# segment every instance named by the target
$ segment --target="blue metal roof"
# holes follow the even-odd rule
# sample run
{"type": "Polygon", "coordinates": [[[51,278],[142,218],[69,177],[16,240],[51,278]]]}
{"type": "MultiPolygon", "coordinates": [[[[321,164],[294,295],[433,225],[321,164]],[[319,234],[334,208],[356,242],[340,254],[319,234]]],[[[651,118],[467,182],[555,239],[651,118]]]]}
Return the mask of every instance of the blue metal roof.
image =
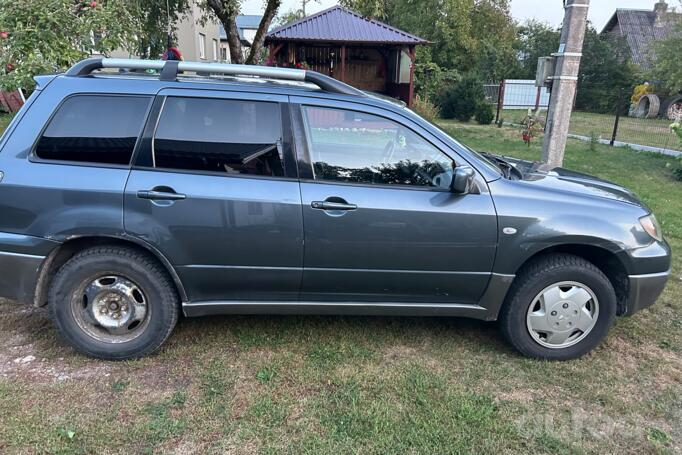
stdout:
{"type": "MultiPolygon", "coordinates": [[[[236,23],[238,30],[239,36],[242,41],[246,40],[244,36],[244,30],[249,29],[257,30],[260,24],[262,16],[258,15],[238,15],[236,18],[236,23]]],[[[226,40],[227,36],[224,28],[222,24],[220,24],[219,29],[220,40],[226,40]]]]}
{"type": "Polygon", "coordinates": [[[262,19],[262,15],[238,15],[236,18],[236,24],[238,28],[249,29],[258,29],[260,22],[262,19]]]}
{"type": "Polygon", "coordinates": [[[350,43],[422,44],[427,44],[428,41],[378,21],[366,18],[357,13],[338,5],[274,29],[267,34],[266,41],[290,40],[295,41],[336,41],[350,43]]]}

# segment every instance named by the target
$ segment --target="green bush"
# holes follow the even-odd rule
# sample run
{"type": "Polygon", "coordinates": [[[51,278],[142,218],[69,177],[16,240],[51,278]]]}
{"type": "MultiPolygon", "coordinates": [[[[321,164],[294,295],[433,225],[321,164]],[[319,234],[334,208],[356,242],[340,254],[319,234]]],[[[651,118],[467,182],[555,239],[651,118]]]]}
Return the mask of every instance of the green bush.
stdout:
{"type": "Polygon", "coordinates": [[[680,167],[673,170],[673,174],[676,179],[680,181],[682,181],[682,167],[680,167]]]}
{"type": "MultiPolygon", "coordinates": [[[[415,63],[414,68],[414,76],[415,92],[419,94],[422,98],[427,98],[432,100],[439,99],[443,94],[446,88],[457,82],[460,78],[460,74],[456,70],[443,68],[432,62],[427,62],[423,63],[415,63]]],[[[420,62],[419,55],[416,62],[420,62]]]]}
{"type": "Polygon", "coordinates": [[[414,101],[412,104],[412,109],[418,114],[430,122],[435,122],[440,116],[440,109],[427,98],[423,98],[418,95],[414,97],[414,101]]]}
{"type": "Polygon", "coordinates": [[[475,118],[478,123],[482,125],[490,125],[494,120],[494,115],[492,106],[486,102],[478,103],[475,113],[475,118]]]}
{"type": "Polygon", "coordinates": [[[449,119],[454,118],[463,122],[468,122],[475,114],[479,105],[485,101],[485,96],[482,82],[474,73],[463,76],[461,80],[446,90],[442,98],[440,105],[442,116],[449,119]]]}
{"type": "Polygon", "coordinates": [[[440,115],[440,111],[438,107],[427,98],[423,98],[418,95],[416,95],[413,102],[412,109],[418,114],[425,119],[431,122],[435,122],[440,115]]]}

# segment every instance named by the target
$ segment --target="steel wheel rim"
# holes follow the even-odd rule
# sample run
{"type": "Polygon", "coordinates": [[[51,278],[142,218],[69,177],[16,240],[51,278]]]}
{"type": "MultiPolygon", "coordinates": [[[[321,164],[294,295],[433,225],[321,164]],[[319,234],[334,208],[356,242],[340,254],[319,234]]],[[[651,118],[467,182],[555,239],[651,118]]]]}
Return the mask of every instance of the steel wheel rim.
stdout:
{"type": "Polygon", "coordinates": [[[599,314],[599,305],[597,297],[589,287],[582,283],[571,281],[565,281],[546,286],[532,301],[527,312],[526,322],[528,331],[535,342],[545,347],[553,349],[562,349],[577,344],[587,337],[596,324],[599,314]]]}
{"type": "Polygon", "coordinates": [[[141,335],[149,324],[151,310],[146,296],[140,287],[133,281],[126,277],[116,274],[102,274],[88,279],[81,284],[73,295],[71,301],[71,310],[74,318],[79,327],[89,336],[99,341],[107,343],[123,343],[133,340],[141,335]]]}

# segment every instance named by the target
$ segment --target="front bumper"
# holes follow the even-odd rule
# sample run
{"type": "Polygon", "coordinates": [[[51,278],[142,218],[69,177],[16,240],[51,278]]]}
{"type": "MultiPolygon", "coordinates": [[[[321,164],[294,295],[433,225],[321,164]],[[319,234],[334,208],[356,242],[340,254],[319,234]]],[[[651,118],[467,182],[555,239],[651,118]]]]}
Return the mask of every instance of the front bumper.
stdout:
{"type": "Polygon", "coordinates": [[[629,316],[637,312],[654,304],[664,289],[672,271],[668,270],[667,272],[639,275],[631,275],[628,277],[629,281],[629,293],[625,311],[623,315],[629,316]]]}

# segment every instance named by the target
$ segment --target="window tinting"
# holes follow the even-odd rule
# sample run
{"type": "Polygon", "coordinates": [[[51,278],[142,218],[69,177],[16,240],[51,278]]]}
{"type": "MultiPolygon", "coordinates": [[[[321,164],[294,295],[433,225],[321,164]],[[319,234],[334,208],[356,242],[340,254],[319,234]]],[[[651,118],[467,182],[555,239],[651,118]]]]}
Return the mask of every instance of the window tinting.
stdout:
{"type": "Polygon", "coordinates": [[[408,185],[448,189],[452,180],[453,172],[453,161],[414,132],[395,122],[378,116],[351,111],[330,108],[304,107],[304,114],[315,178],[319,180],[334,180],[359,183],[408,185]]]}
{"type": "Polygon", "coordinates": [[[129,164],[135,144],[143,125],[150,99],[149,97],[83,95],[69,98],[62,104],[48,125],[36,148],[36,155],[44,159],[111,164],[129,164]]]}
{"type": "Polygon", "coordinates": [[[278,103],[215,99],[168,97],[165,102],[154,140],[154,167],[197,171],[272,176],[284,176],[281,152],[281,131],[280,110],[278,103]]]}

